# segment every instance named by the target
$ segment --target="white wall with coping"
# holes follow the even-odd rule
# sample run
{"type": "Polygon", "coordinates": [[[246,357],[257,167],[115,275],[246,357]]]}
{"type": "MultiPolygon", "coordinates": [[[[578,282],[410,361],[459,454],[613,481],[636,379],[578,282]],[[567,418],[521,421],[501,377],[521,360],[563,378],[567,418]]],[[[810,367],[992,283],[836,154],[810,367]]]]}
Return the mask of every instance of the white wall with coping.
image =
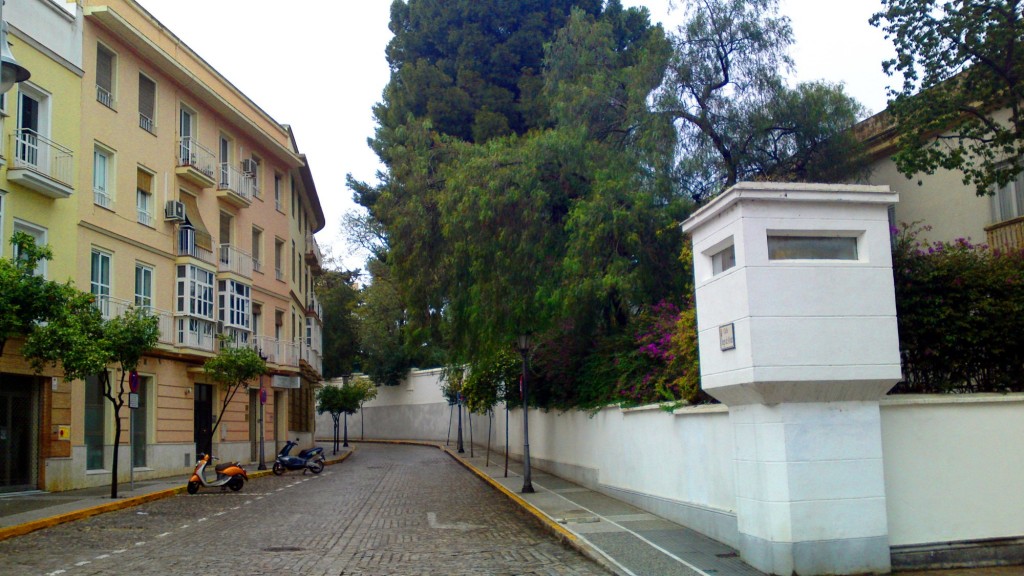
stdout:
{"type": "MultiPolygon", "coordinates": [[[[1004,395],[913,395],[885,397],[880,403],[885,501],[890,543],[894,550],[907,546],[1024,538],[1024,490],[1016,490],[1024,475],[1024,431],[1024,392],[1004,395]]],[[[722,405],[687,407],[670,413],[655,407],[624,409],[609,407],[595,413],[530,411],[533,466],[611,495],[736,547],[738,543],[733,427],[729,421],[729,409],[722,405]]],[[[406,387],[380,388],[378,398],[365,408],[366,438],[446,441],[451,418],[451,444],[456,440],[455,418],[440,393],[439,371],[416,371],[410,376],[415,390],[406,387]]],[[[509,418],[510,455],[517,460],[522,452],[522,412],[513,409],[509,418]]],[[[491,438],[492,457],[501,460],[505,443],[504,410],[496,409],[491,438]]],[[[487,444],[488,417],[473,415],[474,448],[479,456],[487,444]]],[[[844,479],[821,479],[820,490],[844,490],[844,479]]],[[[359,439],[361,413],[349,418],[349,439],[359,439]]],[[[321,440],[330,434],[329,415],[323,415],[329,424],[318,422],[321,440]]],[[[468,416],[464,430],[467,453],[470,449],[468,416]]]]}

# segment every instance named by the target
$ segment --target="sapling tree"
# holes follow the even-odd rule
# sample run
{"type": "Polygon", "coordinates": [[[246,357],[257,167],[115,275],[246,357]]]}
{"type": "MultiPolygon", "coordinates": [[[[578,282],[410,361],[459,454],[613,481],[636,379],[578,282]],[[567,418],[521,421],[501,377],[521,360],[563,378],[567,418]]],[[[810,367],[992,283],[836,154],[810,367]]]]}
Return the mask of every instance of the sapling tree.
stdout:
{"type": "Polygon", "coordinates": [[[337,454],[340,422],[343,413],[345,417],[344,440],[344,446],[348,448],[347,421],[347,416],[354,413],[360,409],[364,401],[374,398],[377,392],[376,387],[369,378],[357,378],[349,382],[345,382],[340,386],[327,385],[319,389],[317,393],[317,410],[320,415],[326,412],[331,414],[334,424],[333,451],[337,454]]]}
{"type": "Polygon", "coordinates": [[[222,395],[222,403],[217,417],[210,431],[209,441],[211,446],[214,434],[222,420],[227,408],[240,388],[268,371],[266,362],[255,349],[242,346],[236,346],[233,341],[222,336],[219,340],[220,344],[220,349],[217,355],[207,360],[203,365],[204,372],[216,382],[227,388],[222,395]]]}
{"type": "Polygon", "coordinates": [[[121,411],[126,401],[126,380],[137,368],[143,355],[155,345],[159,337],[158,318],[144,308],[130,307],[121,315],[105,320],[95,303],[95,296],[81,291],[68,284],[50,286],[49,297],[60,305],[53,308],[46,322],[38,325],[28,334],[22,353],[38,372],[46,365],[61,366],[66,380],[82,380],[94,376],[98,379],[104,396],[113,408],[114,430],[111,471],[111,498],[117,498],[120,441],[122,432],[121,411]],[[112,378],[111,367],[117,371],[117,381],[112,378]]]}
{"type": "Polygon", "coordinates": [[[57,302],[51,297],[55,284],[34,273],[39,262],[51,259],[53,253],[48,246],[37,246],[31,236],[23,232],[15,232],[9,240],[17,257],[10,259],[0,258],[0,354],[2,354],[8,340],[13,337],[27,335],[37,322],[49,316],[49,310],[57,302]]]}

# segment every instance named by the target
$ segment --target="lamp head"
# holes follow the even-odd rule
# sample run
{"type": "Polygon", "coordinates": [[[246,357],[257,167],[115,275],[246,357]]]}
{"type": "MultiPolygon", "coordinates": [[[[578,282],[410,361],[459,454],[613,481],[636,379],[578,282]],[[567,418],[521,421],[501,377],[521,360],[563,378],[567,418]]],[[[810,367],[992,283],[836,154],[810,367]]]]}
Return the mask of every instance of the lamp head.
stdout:
{"type": "Polygon", "coordinates": [[[531,345],[531,337],[529,333],[523,333],[517,337],[517,343],[519,351],[528,351],[531,345]]]}
{"type": "Polygon", "coordinates": [[[10,50],[7,39],[7,22],[0,22],[0,93],[7,93],[15,84],[30,79],[30,72],[18,63],[10,50]]]}

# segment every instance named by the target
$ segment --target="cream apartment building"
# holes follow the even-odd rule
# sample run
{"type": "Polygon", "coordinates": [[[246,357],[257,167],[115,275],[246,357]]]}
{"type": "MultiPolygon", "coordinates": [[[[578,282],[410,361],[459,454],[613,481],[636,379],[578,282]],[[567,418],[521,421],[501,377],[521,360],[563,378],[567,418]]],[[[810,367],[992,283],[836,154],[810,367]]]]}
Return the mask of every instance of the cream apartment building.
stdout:
{"type": "MultiPolygon", "coordinates": [[[[269,460],[285,437],[313,439],[313,390],[320,379],[321,319],[311,280],[323,264],[313,234],[326,224],[307,160],[298,150],[291,128],[277,123],[133,0],[81,1],[66,9],[49,0],[17,0],[63,17],[79,36],[75,96],[53,102],[51,128],[72,158],[69,180],[60,196],[38,192],[33,212],[44,216],[56,257],[48,265],[74,279],[79,288],[93,293],[104,316],[113,317],[132,306],[144,306],[160,318],[160,342],[139,366],[139,408],[122,411],[124,438],[119,469],[127,472],[130,457],[135,479],[188,472],[198,452],[213,451],[219,458],[254,462],[258,459],[261,431],[269,460]],[[218,335],[229,337],[234,346],[253,346],[265,356],[272,373],[232,400],[210,446],[205,441],[224,400],[224,391],[205,376],[201,365],[221,347],[218,335]]],[[[34,381],[33,423],[23,435],[35,438],[34,476],[6,486],[0,477],[0,491],[27,487],[59,490],[110,483],[114,415],[95,378],[80,383],[26,375],[34,381]]],[[[10,184],[10,204],[32,194],[10,184]]],[[[3,369],[18,365],[18,357],[5,352],[3,369]]]]}

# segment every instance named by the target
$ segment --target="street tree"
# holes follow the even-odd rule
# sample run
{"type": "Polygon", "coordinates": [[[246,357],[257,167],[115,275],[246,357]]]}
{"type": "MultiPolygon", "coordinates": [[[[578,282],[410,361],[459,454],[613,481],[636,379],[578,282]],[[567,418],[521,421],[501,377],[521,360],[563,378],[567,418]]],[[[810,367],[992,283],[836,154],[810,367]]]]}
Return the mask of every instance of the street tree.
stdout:
{"type": "Polygon", "coordinates": [[[55,286],[54,299],[62,304],[55,308],[45,324],[38,325],[27,336],[22,352],[38,372],[46,365],[61,366],[66,380],[84,380],[90,377],[97,377],[103,394],[113,409],[114,431],[111,471],[111,498],[117,498],[120,441],[122,430],[121,410],[126,402],[126,382],[137,368],[143,355],[154,347],[159,337],[158,318],[145,308],[130,307],[120,315],[105,320],[95,302],[95,296],[67,284],[55,286]],[[117,381],[113,379],[111,368],[116,369],[117,381]]]}
{"type": "Polygon", "coordinates": [[[890,100],[888,106],[897,135],[897,151],[893,159],[898,169],[909,178],[921,173],[930,174],[941,168],[962,172],[964,185],[974,185],[977,195],[990,194],[995,186],[1005,185],[1024,169],[1024,2],[1019,0],[883,0],[883,10],[871,16],[871,24],[882,29],[895,46],[896,56],[882,64],[889,77],[902,78],[902,84],[889,89],[890,100]]]}
{"type": "Polygon", "coordinates": [[[8,340],[14,337],[27,335],[39,321],[48,318],[58,302],[53,298],[54,283],[34,273],[38,264],[52,258],[52,252],[48,246],[37,246],[33,238],[24,232],[15,231],[10,240],[15,257],[11,259],[0,258],[0,354],[2,354],[8,340]]]}
{"type": "Polygon", "coordinates": [[[218,415],[210,431],[207,441],[212,447],[212,440],[215,432],[222,420],[227,408],[238,391],[248,383],[267,373],[267,363],[254,348],[238,345],[231,339],[221,336],[218,341],[220,346],[217,354],[206,361],[203,366],[204,372],[217,383],[225,386],[225,392],[221,395],[222,403],[218,415]]]}
{"type": "Polygon", "coordinates": [[[334,426],[333,448],[335,455],[338,449],[339,433],[342,415],[344,415],[344,446],[348,448],[347,416],[355,413],[361,409],[363,403],[376,397],[377,389],[373,382],[367,378],[360,377],[343,382],[340,386],[332,385],[326,385],[317,390],[317,414],[330,413],[332,417],[334,426]]]}
{"type": "Polygon", "coordinates": [[[844,93],[842,86],[819,82],[788,88],[783,75],[793,67],[788,51],[794,39],[789,19],[778,13],[778,0],[695,0],[685,6],[685,21],[671,37],[673,52],[662,87],[656,94],[656,109],[674,120],[679,131],[677,177],[692,199],[701,203],[739,181],[772,179],[836,181],[856,169],[856,142],[848,131],[863,113],[862,107],[844,93]]]}
{"type": "Polygon", "coordinates": [[[358,320],[356,316],[360,295],[355,283],[360,271],[344,271],[336,269],[327,269],[316,279],[316,291],[322,306],[324,316],[323,347],[323,375],[326,380],[351,374],[358,360],[359,348],[358,320]]]}

